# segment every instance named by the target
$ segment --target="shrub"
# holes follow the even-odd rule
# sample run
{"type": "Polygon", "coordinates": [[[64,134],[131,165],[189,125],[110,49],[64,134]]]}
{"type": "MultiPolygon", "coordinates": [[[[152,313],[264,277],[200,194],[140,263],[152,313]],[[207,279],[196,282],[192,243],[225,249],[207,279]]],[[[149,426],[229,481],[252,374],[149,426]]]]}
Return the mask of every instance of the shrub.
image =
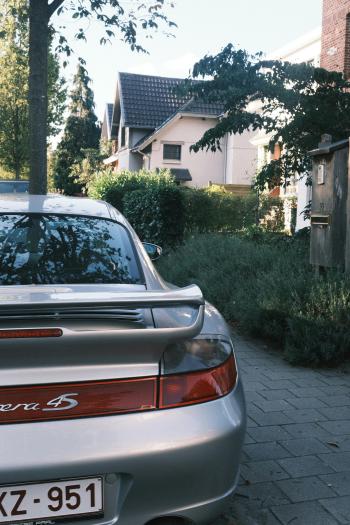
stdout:
{"type": "MultiPolygon", "coordinates": [[[[257,198],[254,194],[243,197],[237,196],[223,190],[203,189],[194,189],[177,186],[169,171],[163,170],[155,172],[144,170],[137,172],[105,170],[96,174],[88,185],[88,193],[90,197],[107,201],[125,214],[135,229],[143,239],[160,243],[165,246],[173,246],[183,241],[184,233],[190,234],[196,232],[233,232],[254,226],[257,218],[257,198]]],[[[276,199],[265,199],[261,209],[265,215],[276,208],[276,199]]],[[[280,224],[271,219],[272,229],[278,228],[280,224]]]]}
{"type": "Polygon", "coordinates": [[[192,237],[182,246],[158,262],[159,269],[165,279],[178,285],[186,285],[194,282],[200,286],[207,299],[219,308],[228,321],[237,323],[242,330],[254,336],[266,338],[276,342],[283,348],[286,358],[294,364],[332,365],[342,361],[350,352],[350,279],[341,274],[330,272],[321,279],[317,279],[309,262],[308,240],[273,234],[263,234],[260,229],[258,241],[231,235],[205,234],[192,237]]]}
{"type": "Polygon", "coordinates": [[[147,189],[147,191],[141,190],[133,191],[124,195],[123,202],[123,206],[124,214],[133,226],[140,238],[146,241],[159,244],[165,248],[174,246],[182,242],[184,233],[184,209],[182,193],[176,185],[158,185],[147,189]]]}
{"type": "Polygon", "coordinates": [[[186,210],[186,232],[215,232],[236,231],[256,222],[256,196],[252,194],[244,197],[237,196],[225,191],[219,190],[213,191],[209,189],[201,189],[183,188],[186,210]]]}
{"type": "Polygon", "coordinates": [[[279,199],[266,196],[260,197],[259,202],[257,197],[254,193],[244,196],[238,196],[224,190],[211,188],[203,189],[182,188],[184,196],[186,212],[185,230],[190,233],[229,232],[233,232],[254,226],[260,218],[266,229],[273,231],[282,231],[284,228],[284,219],[283,202],[279,199]]]}
{"type": "Polygon", "coordinates": [[[109,169],[96,173],[88,187],[88,195],[92,198],[104,200],[108,202],[122,212],[124,211],[123,197],[133,191],[142,190],[146,190],[150,188],[175,186],[174,181],[167,170],[161,170],[158,172],[143,170],[136,172],[126,170],[119,172],[115,172],[109,169]]]}

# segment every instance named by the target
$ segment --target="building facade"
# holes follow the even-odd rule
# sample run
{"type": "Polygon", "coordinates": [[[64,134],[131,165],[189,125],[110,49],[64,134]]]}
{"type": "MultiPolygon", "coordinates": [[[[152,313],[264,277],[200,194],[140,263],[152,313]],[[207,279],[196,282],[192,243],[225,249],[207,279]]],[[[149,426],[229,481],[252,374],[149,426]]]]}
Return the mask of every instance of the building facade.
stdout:
{"type": "Polygon", "coordinates": [[[179,79],[127,73],[119,73],[115,100],[114,104],[107,104],[102,130],[102,139],[112,140],[112,155],[103,162],[118,171],[125,169],[135,171],[143,168],[152,170],[169,169],[179,184],[195,187],[205,187],[211,184],[225,185],[236,194],[244,194],[249,192],[256,169],[256,160],[257,148],[250,143],[250,135],[238,136],[227,136],[222,140],[221,149],[215,152],[203,150],[195,153],[190,149],[204,134],[218,123],[223,113],[223,105],[196,101],[187,96],[183,96],[177,89],[184,79],[179,79]]]}
{"type": "Polygon", "coordinates": [[[321,67],[333,71],[344,72],[348,79],[350,76],[350,0],[323,0],[322,40],[321,61],[321,67]]]}

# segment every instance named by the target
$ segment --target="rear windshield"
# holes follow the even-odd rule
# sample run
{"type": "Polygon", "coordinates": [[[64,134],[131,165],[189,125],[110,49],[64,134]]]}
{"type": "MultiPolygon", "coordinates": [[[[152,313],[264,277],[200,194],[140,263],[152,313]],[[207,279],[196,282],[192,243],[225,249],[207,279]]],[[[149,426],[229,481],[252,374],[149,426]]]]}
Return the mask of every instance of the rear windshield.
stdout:
{"type": "Polygon", "coordinates": [[[75,216],[11,214],[0,214],[0,285],[57,284],[101,283],[105,284],[140,283],[140,275],[129,236],[123,226],[112,221],[98,218],[75,216]]]}

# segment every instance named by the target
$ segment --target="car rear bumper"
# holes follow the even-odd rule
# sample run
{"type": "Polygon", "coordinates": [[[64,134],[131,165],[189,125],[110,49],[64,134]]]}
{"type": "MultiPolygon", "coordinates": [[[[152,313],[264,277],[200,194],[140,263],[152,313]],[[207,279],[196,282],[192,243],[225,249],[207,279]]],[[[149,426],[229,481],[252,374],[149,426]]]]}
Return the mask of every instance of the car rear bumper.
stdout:
{"type": "Polygon", "coordinates": [[[13,484],[98,475],[103,475],[105,479],[105,518],[76,522],[82,524],[93,524],[143,525],[154,518],[171,515],[187,518],[196,523],[209,523],[220,513],[227,498],[234,490],[238,480],[240,456],[245,432],[245,405],[242,387],[239,381],[234,391],[222,399],[203,404],[174,409],[108,417],[49,422],[6,425],[0,427],[0,484],[13,484]]]}

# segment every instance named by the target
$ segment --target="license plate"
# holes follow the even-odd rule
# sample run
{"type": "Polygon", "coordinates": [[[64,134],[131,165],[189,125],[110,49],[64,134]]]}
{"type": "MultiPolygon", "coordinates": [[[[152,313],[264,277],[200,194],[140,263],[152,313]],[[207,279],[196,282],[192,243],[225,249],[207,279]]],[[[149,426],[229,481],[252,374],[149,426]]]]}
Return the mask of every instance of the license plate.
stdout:
{"type": "Polygon", "coordinates": [[[41,483],[24,484],[13,486],[0,486],[0,523],[59,518],[100,513],[103,511],[103,487],[102,478],[86,478],[82,479],[74,479],[62,481],[56,481],[41,483]]]}

